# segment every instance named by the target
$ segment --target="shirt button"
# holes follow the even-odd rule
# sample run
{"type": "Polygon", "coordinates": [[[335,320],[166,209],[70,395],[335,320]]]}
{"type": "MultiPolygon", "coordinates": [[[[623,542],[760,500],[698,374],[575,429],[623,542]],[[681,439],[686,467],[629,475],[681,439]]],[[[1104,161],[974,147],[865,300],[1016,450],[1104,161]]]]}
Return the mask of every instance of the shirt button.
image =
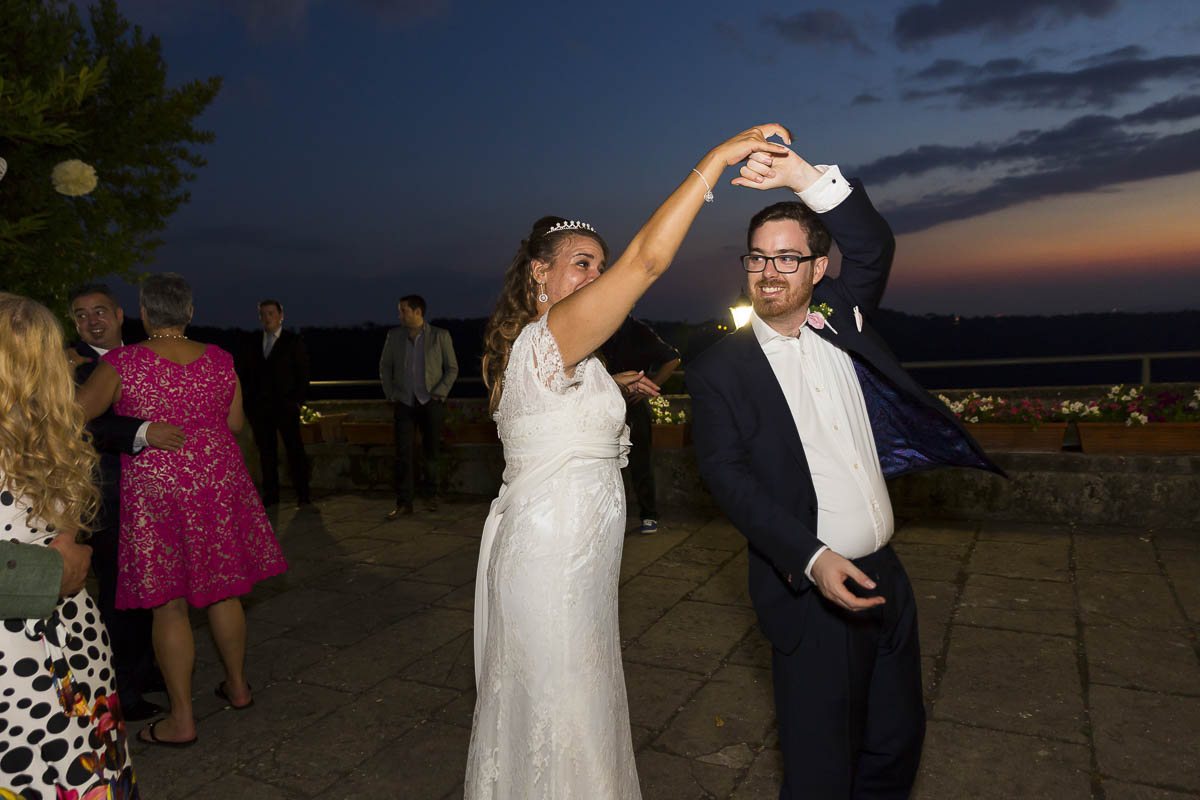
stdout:
{"type": "Polygon", "coordinates": [[[839,425],[835,424],[832,428],[836,431],[840,430],[839,425]]]}
{"type": "Polygon", "coordinates": [[[17,562],[14,560],[9,560],[6,565],[8,569],[15,569],[17,566],[17,562]]]}
{"type": "Polygon", "coordinates": [[[853,467],[856,471],[857,470],[859,469],[859,465],[857,463],[853,465],[853,467]]]}

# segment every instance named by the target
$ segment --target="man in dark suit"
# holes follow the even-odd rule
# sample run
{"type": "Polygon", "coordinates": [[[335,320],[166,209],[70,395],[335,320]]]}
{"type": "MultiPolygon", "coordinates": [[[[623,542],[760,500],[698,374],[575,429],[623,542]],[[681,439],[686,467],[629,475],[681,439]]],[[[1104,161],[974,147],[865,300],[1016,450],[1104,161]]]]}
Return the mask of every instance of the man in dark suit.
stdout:
{"type": "Polygon", "coordinates": [[[307,459],[300,433],[299,412],[307,393],[310,377],[308,355],[303,341],[299,335],[283,329],[284,313],[280,301],[270,299],[259,302],[258,313],[263,333],[248,335],[236,368],[242,384],[245,409],[259,453],[262,476],[262,498],[265,506],[277,505],[280,500],[277,434],[283,440],[291,477],[299,505],[311,504],[307,459]]]}
{"type": "MultiPolygon", "coordinates": [[[[178,426],[117,415],[111,408],[87,425],[100,456],[99,481],[103,501],[89,542],[92,547],[92,565],[99,584],[98,607],[109,634],[114,656],[117,690],[127,720],[141,720],[162,712],[163,708],[141,697],[156,681],[151,635],[152,616],[149,609],[115,609],[115,598],[118,569],[121,454],[135,455],[147,446],[176,450],[183,444],[184,433],[178,426]]],[[[68,301],[79,338],[68,350],[68,358],[75,367],[75,383],[80,386],[92,374],[103,354],[122,345],[123,311],[112,292],[104,284],[89,284],[69,290],[68,301]]]]}
{"type": "Polygon", "coordinates": [[[971,466],[1000,472],[944,405],[907,374],[869,323],[885,289],[895,241],[859,182],[847,182],[836,167],[816,168],[792,153],[766,164],[752,159],[742,171],[741,185],[791,188],[802,200],[769,206],[752,219],[743,264],[754,309],[750,324],[709,348],[688,370],[687,381],[693,402],[694,440],[701,473],[726,515],[749,540],[749,587],[763,632],[773,645],[773,681],[785,775],[780,798],[907,798],[916,775],[925,728],[915,602],[904,568],[888,543],[895,527],[884,478],[941,465],[971,466]],[[825,277],[831,234],[844,256],[839,277],[825,277]]]}

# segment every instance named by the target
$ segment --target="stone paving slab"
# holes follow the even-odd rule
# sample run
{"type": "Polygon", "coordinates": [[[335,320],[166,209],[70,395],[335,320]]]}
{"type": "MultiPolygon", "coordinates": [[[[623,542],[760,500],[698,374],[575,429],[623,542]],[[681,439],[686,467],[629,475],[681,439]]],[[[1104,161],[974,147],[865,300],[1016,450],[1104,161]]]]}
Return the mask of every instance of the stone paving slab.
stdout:
{"type": "Polygon", "coordinates": [[[956,626],[951,633],[945,677],[940,686],[940,698],[934,707],[934,716],[966,724],[1083,743],[1087,740],[1084,730],[1085,712],[1074,641],[1063,637],[956,626]]]}
{"type": "Polygon", "coordinates": [[[1095,734],[1097,755],[1101,771],[1116,778],[1200,792],[1200,747],[1198,747],[1197,722],[1200,718],[1200,697],[1186,697],[1098,685],[1091,688],[1091,699],[1095,713],[1095,734]]]}
{"type": "Polygon", "coordinates": [[[928,725],[921,766],[913,794],[914,800],[945,800],[970,798],[974,800],[1013,800],[1017,798],[1041,798],[1059,800],[1085,800],[1092,797],[1089,750],[1085,745],[1067,743],[942,721],[932,720],[928,725]]]}
{"type": "Polygon", "coordinates": [[[1047,580],[1034,580],[973,573],[967,580],[956,619],[960,623],[969,625],[1065,636],[1074,636],[1077,631],[1074,588],[1070,584],[1047,580]]]}
{"type": "MultiPolygon", "coordinates": [[[[895,540],[917,595],[929,724],[915,796],[921,800],[1026,798],[1134,800],[1200,799],[1200,650],[1200,534],[1185,529],[1144,530],[922,519],[901,521],[895,540]]],[[[460,797],[475,698],[471,631],[476,553],[487,502],[445,503],[438,512],[385,523],[392,501],[385,495],[339,495],[321,499],[317,511],[277,510],[274,523],[291,566],[290,572],[259,584],[248,599],[248,674],[257,691],[254,709],[236,713],[211,694],[223,674],[202,613],[196,611],[197,661],[194,688],[200,743],[184,752],[133,744],[134,762],[146,797],[280,799],[374,797],[444,800],[460,797]]],[[[627,537],[621,573],[621,628],[634,747],[645,800],[774,798],[783,779],[770,684],[771,646],[758,631],[745,587],[746,543],[722,517],[695,513],[683,520],[664,520],[659,535],[627,537]]]]}

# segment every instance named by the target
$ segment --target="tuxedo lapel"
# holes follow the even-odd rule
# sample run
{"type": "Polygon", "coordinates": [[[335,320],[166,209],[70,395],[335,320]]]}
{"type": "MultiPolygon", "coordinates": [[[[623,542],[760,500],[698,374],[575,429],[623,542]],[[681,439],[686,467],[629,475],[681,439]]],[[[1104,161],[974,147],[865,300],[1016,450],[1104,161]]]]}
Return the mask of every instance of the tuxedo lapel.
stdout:
{"type": "Polygon", "coordinates": [[[755,400],[765,418],[773,420],[783,420],[784,424],[778,425],[778,429],[798,462],[807,472],[808,466],[802,443],[783,390],[779,383],[769,362],[751,327],[748,325],[733,335],[739,338],[740,345],[736,352],[738,368],[743,377],[743,385],[755,400]]]}

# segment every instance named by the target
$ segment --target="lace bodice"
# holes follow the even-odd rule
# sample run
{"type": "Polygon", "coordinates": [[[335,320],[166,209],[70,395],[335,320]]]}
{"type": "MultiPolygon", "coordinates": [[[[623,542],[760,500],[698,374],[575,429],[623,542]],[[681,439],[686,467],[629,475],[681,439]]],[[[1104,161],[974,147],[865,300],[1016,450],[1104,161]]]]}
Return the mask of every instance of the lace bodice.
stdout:
{"type": "Polygon", "coordinates": [[[547,316],[543,316],[523,329],[514,342],[504,376],[502,399],[494,416],[504,451],[506,466],[503,480],[510,484],[522,470],[543,458],[547,448],[559,449],[566,440],[618,440],[622,444],[620,466],[625,467],[629,443],[624,401],[616,384],[597,357],[588,357],[576,366],[573,375],[567,374],[555,339],[547,324],[547,316]]]}

